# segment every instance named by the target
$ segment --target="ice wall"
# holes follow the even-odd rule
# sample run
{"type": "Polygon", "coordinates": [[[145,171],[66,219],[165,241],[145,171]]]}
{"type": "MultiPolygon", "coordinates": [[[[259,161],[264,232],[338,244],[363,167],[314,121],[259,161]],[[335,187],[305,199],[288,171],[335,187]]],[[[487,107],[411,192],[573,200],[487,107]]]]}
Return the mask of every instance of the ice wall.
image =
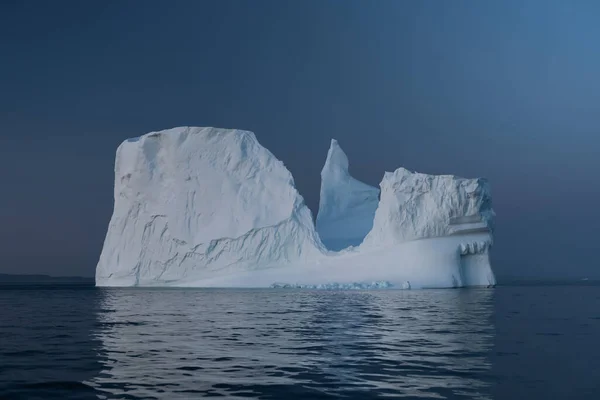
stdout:
{"type": "Polygon", "coordinates": [[[235,130],[181,127],[153,133],[124,141],[116,151],[114,209],[96,272],[96,284],[113,286],[165,284],[273,266],[285,266],[300,260],[309,260],[321,254],[324,249],[315,231],[310,212],[295,188],[292,176],[282,163],[258,143],[253,133],[235,130]]]}
{"type": "Polygon", "coordinates": [[[491,230],[494,214],[491,207],[491,196],[488,182],[484,179],[467,179],[449,175],[433,175],[411,172],[404,168],[399,168],[394,173],[386,172],[381,183],[381,199],[376,212],[372,229],[364,240],[365,246],[389,246],[411,240],[446,236],[472,230],[474,232],[491,230]]]}

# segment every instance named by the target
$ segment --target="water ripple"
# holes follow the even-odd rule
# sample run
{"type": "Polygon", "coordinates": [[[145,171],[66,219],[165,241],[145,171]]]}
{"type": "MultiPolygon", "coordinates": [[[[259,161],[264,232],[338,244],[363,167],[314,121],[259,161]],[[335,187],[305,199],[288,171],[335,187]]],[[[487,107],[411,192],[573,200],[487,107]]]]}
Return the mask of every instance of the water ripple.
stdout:
{"type": "Polygon", "coordinates": [[[486,290],[387,291],[229,290],[93,289],[0,291],[0,399],[185,399],[205,397],[280,399],[379,398],[482,399],[519,398],[519,394],[545,393],[561,399],[559,381],[535,373],[560,355],[570,363],[553,362],[553,369],[565,374],[569,367],[581,382],[570,382],[579,392],[564,392],[565,398],[596,393],[599,371],[590,367],[593,351],[567,358],[559,350],[558,343],[576,343],[588,348],[600,331],[594,292],[574,298],[582,300],[574,309],[553,303],[554,311],[547,313],[536,304],[547,305],[555,296],[535,297],[506,289],[486,290]],[[507,299],[509,305],[500,313],[495,305],[507,299]],[[571,340],[574,334],[565,327],[578,327],[577,340],[571,340]],[[507,294],[498,300],[499,291],[507,294]]]}
{"type": "Polygon", "coordinates": [[[93,336],[102,343],[102,372],[85,383],[111,398],[126,395],[142,398],[155,395],[153,388],[160,387],[164,398],[188,398],[192,394],[207,396],[274,398],[365,398],[393,396],[443,398],[450,394],[455,398],[488,398],[489,384],[482,373],[491,367],[485,356],[492,346],[493,327],[490,323],[492,291],[339,292],[299,291],[215,291],[136,291],[134,295],[124,295],[120,290],[105,290],[93,336]]]}

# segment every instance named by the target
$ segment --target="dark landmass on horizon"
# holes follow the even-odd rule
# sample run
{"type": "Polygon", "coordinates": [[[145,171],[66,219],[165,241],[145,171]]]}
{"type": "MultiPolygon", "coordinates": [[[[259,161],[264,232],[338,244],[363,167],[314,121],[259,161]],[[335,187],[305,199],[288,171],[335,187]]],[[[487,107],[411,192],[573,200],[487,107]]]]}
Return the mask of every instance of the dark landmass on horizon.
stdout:
{"type": "Polygon", "coordinates": [[[0,284],[88,284],[96,282],[93,277],[68,276],[66,277],[56,277],[47,275],[37,274],[4,274],[0,273],[0,284]]]}
{"type": "Polygon", "coordinates": [[[559,286],[563,285],[574,286],[593,286],[600,285],[600,280],[596,279],[580,278],[554,278],[542,279],[535,277],[512,277],[499,280],[497,286],[559,286]]]}

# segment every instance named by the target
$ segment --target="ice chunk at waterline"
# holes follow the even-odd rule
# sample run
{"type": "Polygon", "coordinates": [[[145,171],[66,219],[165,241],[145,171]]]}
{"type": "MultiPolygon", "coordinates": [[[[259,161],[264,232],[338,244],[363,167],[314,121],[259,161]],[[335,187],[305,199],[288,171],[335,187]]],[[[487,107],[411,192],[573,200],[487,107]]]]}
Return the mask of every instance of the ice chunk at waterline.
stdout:
{"type": "MultiPolygon", "coordinates": [[[[489,262],[489,251],[492,241],[490,226],[493,216],[487,183],[483,180],[471,180],[447,176],[438,177],[411,173],[402,169],[386,174],[381,184],[382,190],[372,228],[360,246],[339,252],[326,251],[315,229],[310,212],[295,188],[292,176],[282,163],[258,143],[254,135],[247,131],[183,127],[148,134],[125,142],[118,148],[115,169],[115,206],[96,272],[97,286],[183,286],[268,287],[274,282],[294,282],[300,285],[318,285],[324,282],[334,282],[344,285],[356,282],[389,282],[395,287],[404,287],[408,281],[411,288],[493,285],[495,281],[489,262]],[[464,246],[477,248],[477,252],[464,252],[464,246]]],[[[355,219],[351,206],[339,214],[355,219]]],[[[337,213],[333,207],[323,216],[337,213]]],[[[351,199],[347,204],[360,204],[351,199]]],[[[330,167],[338,165],[330,159],[330,167]]],[[[346,190],[350,195],[358,191],[346,190]]]]}
{"type": "MultiPolygon", "coordinates": [[[[277,289],[308,289],[331,290],[359,290],[382,289],[392,288],[394,286],[390,282],[384,281],[380,281],[378,282],[363,282],[341,283],[333,282],[335,283],[315,284],[299,284],[277,283],[273,284],[269,287],[277,289]]],[[[410,289],[410,287],[405,287],[403,284],[402,289],[410,289]]]]}

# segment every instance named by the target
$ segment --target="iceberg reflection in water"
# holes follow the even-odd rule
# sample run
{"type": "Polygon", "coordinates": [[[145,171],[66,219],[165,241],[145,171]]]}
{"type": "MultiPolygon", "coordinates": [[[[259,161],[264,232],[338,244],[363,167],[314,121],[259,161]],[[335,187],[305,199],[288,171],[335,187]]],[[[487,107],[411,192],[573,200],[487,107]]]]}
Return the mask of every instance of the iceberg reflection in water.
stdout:
{"type": "Polygon", "coordinates": [[[280,290],[154,289],[102,289],[104,296],[95,337],[103,344],[99,356],[103,364],[102,372],[86,383],[108,397],[184,399],[212,395],[270,398],[325,398],[342,396],[362,399],[387,395],[436,398],[491,398],[489,377],[491,365],[487,357],[493,345],[494,327],[491,321],[494,290],[344,291],[280,290]]]}

